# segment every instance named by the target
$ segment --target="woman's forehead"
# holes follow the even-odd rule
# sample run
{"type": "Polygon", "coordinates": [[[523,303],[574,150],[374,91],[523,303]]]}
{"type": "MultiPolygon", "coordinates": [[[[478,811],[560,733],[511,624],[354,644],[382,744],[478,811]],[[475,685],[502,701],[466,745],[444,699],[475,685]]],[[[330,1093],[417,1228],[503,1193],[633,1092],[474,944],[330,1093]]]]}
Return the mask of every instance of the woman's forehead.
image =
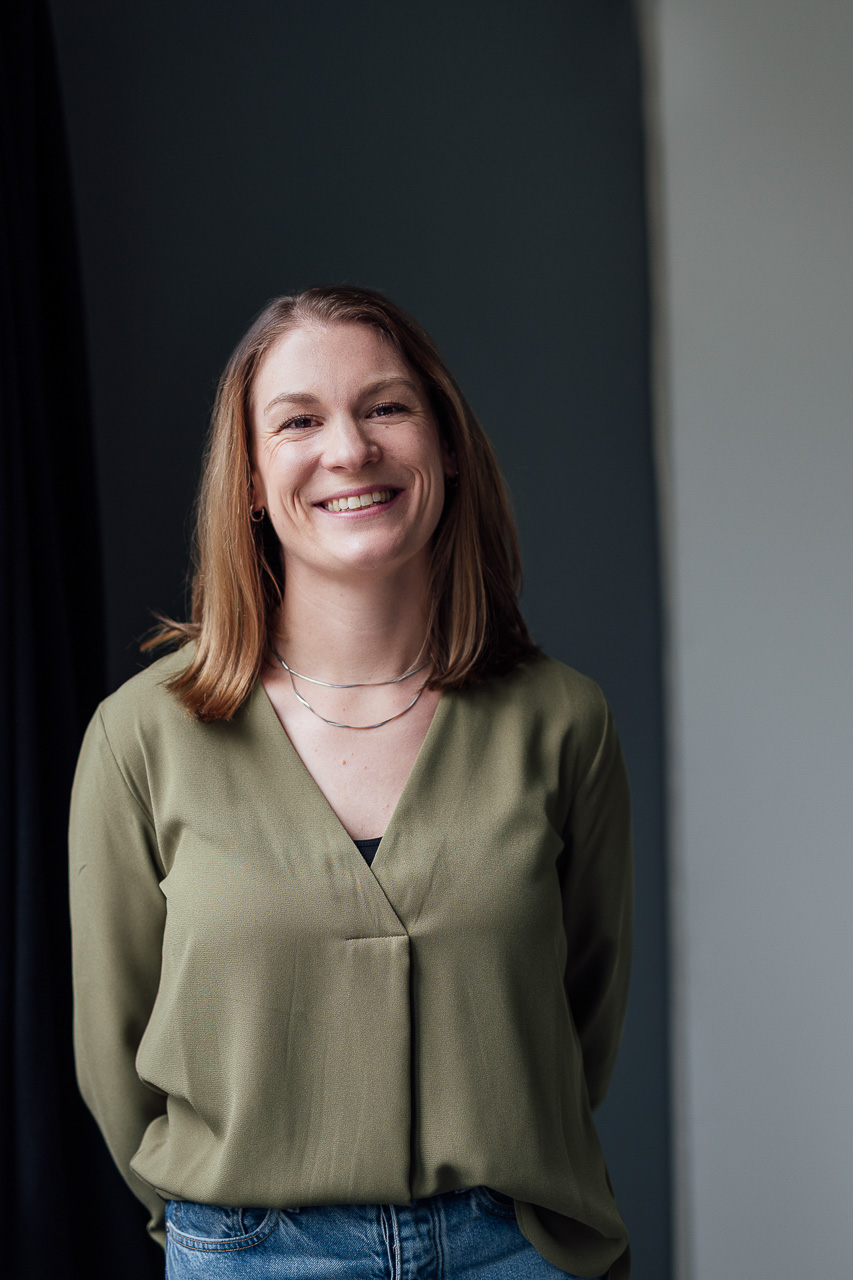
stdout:
{"type": "Polygon", "coordinates": [[[352,322],[325,324],[306,322],[292,328],[275,341],[261,360],[253,384],[252,404],[254,412],[263,414],[271,399],[331,396],[336,397],[357,395],[367,383],[396,377],[408,380],[416,389],[421,390],[420,380],[391,340],[378,329],[370,325],[352,322]]]}

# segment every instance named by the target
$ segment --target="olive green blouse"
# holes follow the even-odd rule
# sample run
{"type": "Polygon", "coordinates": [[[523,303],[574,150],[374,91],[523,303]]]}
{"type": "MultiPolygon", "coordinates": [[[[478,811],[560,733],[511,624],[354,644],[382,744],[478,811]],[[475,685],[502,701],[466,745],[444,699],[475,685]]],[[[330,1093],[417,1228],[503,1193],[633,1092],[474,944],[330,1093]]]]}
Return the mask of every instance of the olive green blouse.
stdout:
{"type": "Polygon", "coordinates": [[[632,886],[630,804],[625,769],[609,706],[595,682],[547,657],[466,692],[444,692],[372,866],[358,852],[291,745],[260,682],[232,722],[200,723],[161,684],[186,659],[180,652],[159,660],[104,701],[87,730],[74,783],[70,830],[76,1058],[80,1088],[124,1177],[152,1214],[149,1229],[162,1244],[164,1198],[268,1208],[356,1202],[397,1203],[483,1183],[514,1198],[520,1231],[551,1264],[583,1276],[628,1276],[628,1246],[591,1115],[607,1089],[622,1027],[628,985],[632,886]]]}

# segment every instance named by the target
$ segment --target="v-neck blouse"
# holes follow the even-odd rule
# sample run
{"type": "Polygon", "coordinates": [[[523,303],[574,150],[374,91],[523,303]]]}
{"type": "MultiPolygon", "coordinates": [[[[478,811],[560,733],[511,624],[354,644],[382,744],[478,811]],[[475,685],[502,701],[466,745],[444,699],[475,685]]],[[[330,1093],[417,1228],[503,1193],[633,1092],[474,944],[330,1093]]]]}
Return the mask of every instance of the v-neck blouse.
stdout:
{"type": "Polygon", "coordinates": [[[189,716],[162,683],[187,659],[180,652],[159,660],[103,702],[87,730],[75,778],[70,831],[76,1058],[80,1087],[127,1182],[152,1213],[149,1229],[162,1244],[164,1199],[272,1208],[335,1203],[398,1203],[483,1183],[514,1198],[518,1227],[546,1259],[563,1271],[626,1280],[627,1241],[591,1116],[607,1089],[623,1024],[631,944],[631,837],[628,783],[611,711],[596,683],[551,658],[464,692],[444,692],[372,864],[358,851],[292,746],[259,682],[233,721],[204,724],[189,716]]]}

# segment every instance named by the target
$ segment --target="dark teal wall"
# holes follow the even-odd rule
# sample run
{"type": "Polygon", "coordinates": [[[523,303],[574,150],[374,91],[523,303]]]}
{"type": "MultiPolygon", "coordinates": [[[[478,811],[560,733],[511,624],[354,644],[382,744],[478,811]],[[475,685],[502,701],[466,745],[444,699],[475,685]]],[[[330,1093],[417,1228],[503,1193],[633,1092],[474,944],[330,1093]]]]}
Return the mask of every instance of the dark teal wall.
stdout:
{"type": "Polygon", "coordinates": [[[314,283],[349,281],[383,289],[418,317],[434,335],[495,442],[514,495],[525,557],[527,617],[545,649],[598,678],[616,709],[634,787],[638,860],[637,960],[625,1045],[600,1126],[620,1203],[633,1236],[637,1280],[661,1280],[669,1274],[669,1193],[660,624],[656,515],[649,405],[649,334],[639,62],[632,6],[623,0],[419,3],[156,0],[137,6],[52,0],[70,135],[83,262],[98,447],[112,678],[116,684],[137,667],[134,639],[150,624],[149,607],[181,608],[190,506],[216,376],[237,336],[268,296],[314,283]]]}

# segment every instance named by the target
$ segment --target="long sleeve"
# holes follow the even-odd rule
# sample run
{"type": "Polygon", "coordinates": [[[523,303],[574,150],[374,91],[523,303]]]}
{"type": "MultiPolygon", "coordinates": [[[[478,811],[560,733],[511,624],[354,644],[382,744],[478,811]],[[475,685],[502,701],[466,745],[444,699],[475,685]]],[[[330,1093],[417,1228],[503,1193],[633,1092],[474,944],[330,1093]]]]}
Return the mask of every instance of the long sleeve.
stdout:
{"type": "Polygon", "coordinates": [[[69,841],[74,999],[74,1044],[79,1087],[123,1176],[152,1214],[149,1230],[162,1243],[163,1200],[131,1171],[130,1162],[150,1122],[165,1111],[165,1097],[139,1080],[135,1065],[137,1051],[158,991],[166,903],[159,886],[160,875],[155,834],[150,814],[116,762],[99,710],[91,722],[81,750],[72,795],[69,841]]]}
{"type": "Polygon", "coordinates": [[[564,835],[566,860],[563,882],[563,915],[568,947],[564,985],[582,1049],[584,1070],[590,1105],[594,1109],[603,1101],[612,1074],[624,1020],[628,993],[632,939],[633,868],[630,797],[625,766],[610,707],[601,694],[603,725],[597,750],[574,796],[564,835]]]}

